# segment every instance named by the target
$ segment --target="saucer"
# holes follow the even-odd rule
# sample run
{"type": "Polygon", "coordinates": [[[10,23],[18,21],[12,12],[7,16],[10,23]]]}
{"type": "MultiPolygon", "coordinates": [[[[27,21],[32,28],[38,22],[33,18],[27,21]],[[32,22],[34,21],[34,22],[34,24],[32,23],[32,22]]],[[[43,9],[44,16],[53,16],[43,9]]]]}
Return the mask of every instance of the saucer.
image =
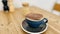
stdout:
{"type": "Polygon", "coordinates": [[[46,24],[42,25],[39,25],[41,26],[37,28],[33,28],[28,25],[25,20],[21,23],[23,24],[21,25],[23,30],[30,32],[36,33],[41,32],[45,30],[47,25],[46,24]]]}

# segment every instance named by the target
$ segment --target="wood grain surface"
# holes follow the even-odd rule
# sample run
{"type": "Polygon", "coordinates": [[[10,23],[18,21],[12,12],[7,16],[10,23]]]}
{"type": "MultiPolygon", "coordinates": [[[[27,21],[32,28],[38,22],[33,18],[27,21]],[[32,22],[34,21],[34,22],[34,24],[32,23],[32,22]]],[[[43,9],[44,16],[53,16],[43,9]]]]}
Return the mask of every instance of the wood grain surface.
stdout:
{"type": "MultiPolygon", "coordinates": [[[[2,11],[0,11],[0,34],[28,34],[21,29],[21,25],[22,21],[26,18],[25,17],[23,14],[23,8],[16,8],[14,12],[13,13],[9,12],[11,13],[5,13],[2,11]]],[[[49,11],[46,11],[37,7],[32,6],[28,8],[30,8],[30,11],[29,12],[42,14],[44,17],[48,19],[48,24],[49,26],[46,32],[42,33],[45,34],[60,34],[60,16],[58,16],[48,12],[49,11]]]]}

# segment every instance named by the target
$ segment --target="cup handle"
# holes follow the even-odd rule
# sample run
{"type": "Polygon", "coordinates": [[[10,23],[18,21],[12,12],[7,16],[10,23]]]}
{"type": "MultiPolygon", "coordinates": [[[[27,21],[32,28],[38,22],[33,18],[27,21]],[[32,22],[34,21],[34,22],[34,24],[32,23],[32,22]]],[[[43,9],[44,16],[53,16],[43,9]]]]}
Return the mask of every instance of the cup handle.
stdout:
{"type": "Polygon", "coordinates": [[[49,21],[47,20],[49,19],[45,18],[43,19],[44,23],[47,23],[49,21]]]}
{"type": "Polygon", "coordinates": [[[32,34],[42,34],[40,33],[29,33],[32,34]]]}

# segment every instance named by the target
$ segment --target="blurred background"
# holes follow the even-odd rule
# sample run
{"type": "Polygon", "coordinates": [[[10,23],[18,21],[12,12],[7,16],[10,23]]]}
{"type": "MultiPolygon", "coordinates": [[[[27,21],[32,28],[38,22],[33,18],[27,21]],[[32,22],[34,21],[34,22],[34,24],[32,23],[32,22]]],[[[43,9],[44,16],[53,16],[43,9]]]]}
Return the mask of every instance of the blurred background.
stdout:
{"type": "MultiPolygon", "coordinates": [[[[35,6],[40,7],[40,8],[50,12],[59,16],[60,16],[60,0],[12,0],[15,7],[15,8],[19,8],[23,6],[21,4],[24,2],[28,2],[31,6],[35,6]]],[[[0,10],[3,10],[3,7],[2,0],[0,0],[0,10]]]]}

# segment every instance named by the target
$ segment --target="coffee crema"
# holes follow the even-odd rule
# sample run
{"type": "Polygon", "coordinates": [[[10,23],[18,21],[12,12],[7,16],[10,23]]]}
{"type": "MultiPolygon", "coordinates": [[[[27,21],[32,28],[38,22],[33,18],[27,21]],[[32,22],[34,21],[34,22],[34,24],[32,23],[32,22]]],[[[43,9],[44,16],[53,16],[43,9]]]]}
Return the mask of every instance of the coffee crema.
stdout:
{"type": "Polygon", "coordinates": [[[43,18],[43,15],[42,14],[30,13],[31,14],[27,14],[26,17],[27,18],[34,20],[39,20],[43,18]]]}

